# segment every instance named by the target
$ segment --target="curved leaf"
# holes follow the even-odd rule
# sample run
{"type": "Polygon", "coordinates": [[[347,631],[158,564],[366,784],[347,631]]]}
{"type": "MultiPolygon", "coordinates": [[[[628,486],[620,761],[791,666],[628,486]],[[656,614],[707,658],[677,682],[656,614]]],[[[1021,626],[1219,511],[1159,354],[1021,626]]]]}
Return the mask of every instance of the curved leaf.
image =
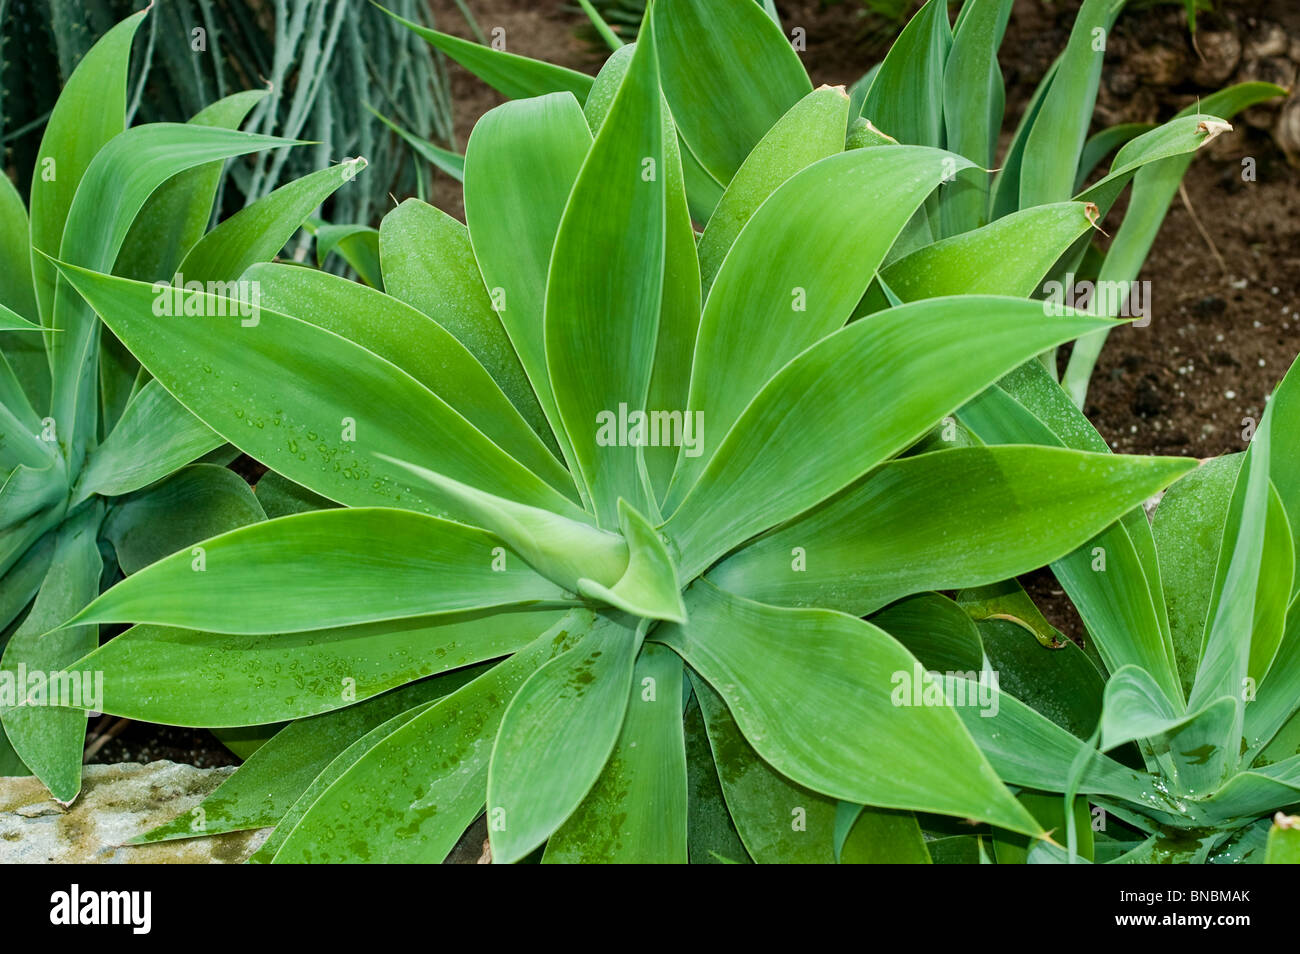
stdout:
{"type": "Polygon", "coordinates": [[[275,855],[276,863],[345,861],[436,862],[443,860],[467,827],[482,811],[492,743],[508,704],[537,668],[575,644],[596,625],[594,614],[576,609],[513,655],[392,732],[355,761],[311,805],[275,855]]]}
{"type": "Polygon", "coordinates": [[[748,538],[817,504],[922,436],[928,428],[1001,375],[1056,342],[1065,341],[1097,326],[1098,318],[1045,318],[1042,303],[1005,298],[973,296],[930,300],[903,305],[850,326],[814,345],[780,371],[752,402],[724,440],[696,486],[663,528],[681,549],[682,576],[687,579],[748,538]],[[860,422],[863,407],[871,408],[875,427],[863,428],[860,422]],[[805,461],[819,459],[818,472],[809,475],[805,461]],[[978,336],[982,346],[974,352],[967,343],[978,336]],[[780,456],[767,452],[770,447],[782,448],[780,456]]]}
{"type": "Polygon", "coordinates": [[[94,494],[113,497],[137,490],[165,477],[224,443],[223,439],[196,418],[156,381],[149,381],[131,400],[107,439],[91,452],[78,483],[78,495],[82,500],[94,494]]]}
{"type": "Polygon", "coordinates": [[[536,395],[484,286],[466,227],[439,209],[410,198],[385,215],[380,227],[380,254],[385,292],[423,312],[453,335],[480,362],[517,409],[545,442],[559,452],[536,395]]]}
{"type": "Polygon", "coordinates": [[[900,597],[932,589],[952,589],[987,584],[1023,573],[1061,558],[1195,465],[1193,460],[1094,455],[1064,449],[1005,446],[962,448],[900,459],[885,464],[844,493],[737,552],[708,573],[718,586],[756,600],[782,605],[822,606],[862,617],[900,597]]]}
{"type": "Polygon", "coordinates": [[[663,90],[681,134],[694,156],[717,182],[726,186],[766,132],[797,102],[813,90],[807,74],[780,28],[750,0],[659,0],[651,14],[660,59],[663,90]]]}
{"type": "Polygon", "coordinates": [[[398,368],[356,344],[312,324],[262,308],[241,307],[236,299],[177,289],[163,292],[178,313],[161,322],[153,312],[162,299],[154,287],[63,265],[64,274],[90,301],[112,330],[185,407],[236,446],[303,486],[348,505],[401,505],[444,513],[448,502],[411,488],[405,472],[375,457],[376,452],[435,463],[442,471],[499,495],[581,517],[579,508],[498,448],[452,408],[398,368]]]}
{"type": "Polygon", "coordinates": [[[174,554],[126,578],[82,610],[72,622],[133,622],[243,635],[291,633],[561,599],[564,592],[509,556],[490,533],[413,512],[395,509],[345,508],[310,512],[261,522],[216,536],[187,551],[174,554]]]}
{"type": "Polygon", "coordinates": [[[575,811],[596,783],[614,748],[624,721],[636,658],[641,646],[641,630],[614,617],[603,617],[570,649],[546,663],[519,688],[502,718],[492,751],[487,783],[488,828],[494,863],[514,863],[535,849],[575,811]]]}
{"type": "Polygon", "coordinates": [[[621,497],[648,511],[648,489],[642,482],[640,445],[604,442],[598,432],[604,415],[621,415],[625,409],[645,412],[662,302],[666,203],[662,118],[655,51],[648,20],[628,71],[576,181],[556,236],[545,296],[545,355],[556,403],[599,523],[607,528],[618,524],[617,501],[621,497]]]}
{"type": "Polygon", "coordinates": [[[408,682],[516,652],[565,615],[559,609],[522,609],[378,623],[292,634],[233,636],[145,625],[133,627],[68,668],[78,672],[105,672],[102,711],[123,717],[166,724],[205,727],[261,725],[339,709],[408,682]],[[186,685],[186,693],[175,692],[177,685],[186,685]]]}
{"type": "Polygon", "coordinates": [[[509,455],[561,493],[577,500],[571,477],[518,412],[482,364],[456,337],[418,310],[386,294],[327,273],[290,265],[258,264],[245,271],[243,279],[255,283],[261,303],[271,310],[305,321],[343,337],[399,367],[433,393],[509,455]]]}
{"type": "Polygon", "coordinates": [[[763,759],[792,780],[829,796],[860,804],[935,812],[973,818],[1032,835],[1038,826],[1010,796],[948,705],[895,705],[899,682],[922,672],[918,662],[885,632],[859,619],[823,610],[781,609],[741,599],[699,581],[686,593],[690,624],[656,629],[654,639],[670,646],[723,697],[745,737],[763,759]]]}
{"type": "Polygon", "coordinates": [[[615,748],[593,788],[572,815],[547,841],[544,863],[687,863],[687,773],[682,721],[683,666],[678,656],[660,645],[645,644],[637,657],[626,716],[615,748]]]}
{"type": "Polygon", "coordinates": [[[394,20],[424,39],[433,47],[457,62],[508,98],[515,99],[538,96],[559,91],[569,91],[581,101],[591,89],[592,77],[560,66],[499,50],[430,29],[405,19],[379,6],[394,20]]]}
{"type": "Polygon", "coordinates": [[[473,251],[497,313],[524,368],[554,434],[578,480],[573,452],[556,408],[546,357],[543,323],[548,274],[556,235],[572,189],[593,141],[580,105],[570,94],[556,94],[507,104],[487,112],[476,124],[467,144],[464,195],[466,218],[473,251]]]}
{"type": "Polygon", "coordinates": [[[709,463],[720,442],[763,386],[796,355],[845,324],[901,228],[943,177],[945,164],[960,161],[940,151],[913,147],[858,150],[819,161],[786,181],[764,202],[739,235],[712,288],[701,319],[688,405],[689,413],[714,437],[707,443],[696,427],[696,447],[684,443],[665,507],[666,514],[680,504],[709,463]],[[827,247],[852,250],[848,256],[827,255],[827,247]]]}

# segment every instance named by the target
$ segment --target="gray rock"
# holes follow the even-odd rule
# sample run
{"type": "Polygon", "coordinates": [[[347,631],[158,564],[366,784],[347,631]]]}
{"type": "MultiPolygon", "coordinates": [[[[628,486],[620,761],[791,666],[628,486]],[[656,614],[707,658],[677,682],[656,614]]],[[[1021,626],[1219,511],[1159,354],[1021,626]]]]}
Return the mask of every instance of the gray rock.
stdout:
{"type": "Polygon", "coordinates": [[[0,778],[0,863],[242,863],[261,845],[271,830],[233,833],[137,846],[123,844],[142,833],[171,820],[195,806],[235,770],[230,767],[203,769],[164,760],[146,764],[89,765],[84,767],[82,792],[70,806],[63,806],[34,778],[0,778]]]}

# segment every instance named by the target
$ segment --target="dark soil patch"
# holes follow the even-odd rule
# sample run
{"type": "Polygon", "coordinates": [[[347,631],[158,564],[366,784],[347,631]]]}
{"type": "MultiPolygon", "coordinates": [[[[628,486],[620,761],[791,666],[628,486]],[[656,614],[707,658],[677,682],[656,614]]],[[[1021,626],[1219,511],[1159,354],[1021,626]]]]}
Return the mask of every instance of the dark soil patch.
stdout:
{"type": "Polygon", "coordinates": [[[131,721],[119,729],[121,720],[113,716],[101,716],[89,721],[87,734],[88,752],[104,733],[116,733],[88,758],[90,764],[110,764],[124,762],[148,763],[158,759],[190,764],[202,768],[241,764],[240,760],[207,730],[159,725],[131,721]]]}

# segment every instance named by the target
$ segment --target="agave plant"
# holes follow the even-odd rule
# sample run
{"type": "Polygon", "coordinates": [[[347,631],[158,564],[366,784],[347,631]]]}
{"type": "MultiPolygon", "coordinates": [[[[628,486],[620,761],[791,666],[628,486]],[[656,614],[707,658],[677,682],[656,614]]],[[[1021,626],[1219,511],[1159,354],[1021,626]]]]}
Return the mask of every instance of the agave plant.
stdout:
{"type": "MultiPolygon", "coordinates": [[[[1276,390],[1246,452],[1213,460],[1176,482],[1160,502],[1144,545],[1125,547],[1117,536],[1084,549],[1091,568],[1060,566],[1058,576],[1069,589],[1081,571],[1108,578],[1088,610],[1126,625],[1094,628],[1103,666],[1071,680],[1067,706],[1090,713],[1074,731],[1035,708],[1009,696],[992,719],[963,719],[1004,781],[1034,791],[1024,799],[1044,825],[1070,831],[1067,847],[1039,845],[1030,850],[1051,858],[1067,850],[1101,862],[1263,862],[1273,815],[1300,802],[1300,612],[1296,541],[1300,539],[1300,361],[1276,390]],[[1076,795],[1098,806],[1077,830],[1067,806],[1076,795]]],[[[966,410],[966,420],[990,441],[1014,439],[1015,419],[1034,428],[1046,419],[1062,426],[1075,414],[1062,391],[1022,382],[1023,404],[1014,409],[1007,390],[990,391],[966,410]]],[[[1025,845],[1008,844],[1011,858],[1023,858],[1025,845]]]]}
{"type": "MultiPolygon", "coordinates": [[[[1038,86],[1001,160],[995,154],[1004,114],[1004,88],[997,55],[1012,7],[1012,0],[968,0],[950,25],[946,0],[929,0],[904,28],[884,60],[851,87],[849,146],[908,144],[945,148],[970,162],[950,166],[944,184],[909,225],[856,314],[865,314],[896,302],[970,291],[1043,296],[1046,281],[1115,291],[1091,296],[1081,307],[1110,318],[1134,307],[1128,295],[1194,152],[1224,129],[1234,113],[1287,91],[1269,83],[1247,83],[1218,92],[1159,127],[1129,123],[1089,135],[1108,34],[1125,0],[1084,0],[1065,50],[1038,86]],[[1093,231],[1131,180],[1134,187],[1122,222],[1106,251],[1092,245],[1093,231]],[[1088,186],[1099,163],[1118,149],[1109,174],[1088,186]],[[1005,273],[1017,263],[1025,267],[1010,282],[1005,273]]],[[[847,145],[832,135],[834,123],[808,99],[812,85],[780,28],[753,0],[665,0],[658,7],[664,93],[681,134],[687,188],[695,221],[708,224],[700,253],[707,288],[728,245],[737,211],[750,211],[782,180],[847,145]]],[[[591,87],[590,76],[481,46],[407,22],[407,26],[509,97],[569,89],[581,99],[591,87]]],[[[1080,407],[1108,328],[1076,342],[1062,380],[1080,407]]]]}
{"type": "Polygon", "coordinates": [[[832,154],[727,207],[726,225],[695,243],[675,112],[661,82],[662,24],[681,33],[702,8],[677,3],[646,19],[638,44],[613,59],[582,98],[567,90],[506,103],[478,122],[464,158],[467,227],[416,200],[399,205],[378,230],[383,292],[295,266],[254,265],[241,278],[259,291],[256,323],[229,317],[237,298],[180,289],[182,318],[156,318],[149,285],[65,262],[58,269],[175,399],[234,445],[337,507],[285,516],[215,536],[124,579],[56,632],[109,621],[136,624],[69,669],[104,673],[103,710],[155,722],[231,728],[292,720],[199,808],[149,839],[276,825],[261,861],[441,860],[482,814],[495,860],[606,861],[930,859],[915,812],[975,820],[1035,838],[1043,829],[994,772],[933,677],[891,632],[939,630],[964,612],[926,591],[987,585],[1068,555],[1195,464],[1036,446],[951,447],[945,418],[1045,349],[1113,323],[1006,296],[956,295],[898,305],[849,323],[873,276],[960,155],[921,145],[843,150],[850,108],[842,90],[816,93],[808,108],[825,113],[832,154]],[[705,296],[700,279],[707,247],[716,258],[705,296]],[[918,704],[897,690],[912,678],[918,704]]]}
{"type": "MultiPolygon", "coordinates": [[[[246,207],[282,185],[347,156],[366,156],[370,163],[369,188],[350,188],[332,197],[333,216],[345,221],[367,221],[381,214],[389,190],[401,194],[428,187],[429,173],[412,165],[406,145],[387,132],[379,111],[443,142],[453,138],[450,90],[442,58],[369,5],[348,0],[276,1],[214,4],[207,0],[172,0],[155,6],[133,55],[127,112],[128,122],[181,121],[234,91],[264,85],[270,90],[253,105],[244,127],[255,133],[317,141],[306,148],[267,150],[232,168],[218,186],[217,208],[246,207]]],[[[0,13],[0,126],[17,162],[22,164],[20,183],[35,160],[40,127],[57,99],[60,86],[103,31],[142,5],[134,0],[85,0],[76,4],[43,0],[7,0],[0,13]]],[[[418,0],[394,0],[393,9],[416,21],[432,23],[429,5],[418,0]]]]}
{"type": "Polygon", "coordinates": [[[143,12],[118,24],[84,57],[57,102],[42,140],[28,211],[8,177],[0,177],[0,328],[18,328],[0,335],[0,639],[5,643],[0,715],[7,741],[0,739],[0,775],[36,773],[58,799],[71,800],[79,790],[86,713],[49,705],[54,688],[47,677],[98,646],[96,626],[47,635],[52,626],[91,601],[105,584],[197,539],[265,516],[245,483],[222,465],[234,457],[221,438],[189,413],[110,336],[103,336],[95,314],[55,272],[51,257],[160,284],[154,299],[164,306],[174,274],[202,285],[234,281],[247,265],[275,254],[307,215],[362,164],[305,177],[204,235],[225,159],[287,143],[234,130],[265,93],[237,94],[213,104],[187,124],[150,124],[125,129],[127,60],[143,12]]]}

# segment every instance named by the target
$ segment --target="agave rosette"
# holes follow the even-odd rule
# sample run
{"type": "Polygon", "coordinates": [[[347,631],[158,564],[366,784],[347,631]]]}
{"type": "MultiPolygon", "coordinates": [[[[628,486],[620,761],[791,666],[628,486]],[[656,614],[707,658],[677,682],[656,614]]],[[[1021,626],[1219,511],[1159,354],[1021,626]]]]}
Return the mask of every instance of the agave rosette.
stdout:
{"type": "MultiPolygon", "coordinates": [[[[951,705],[898,705],[896,682],[921,664],[883,623],[907,632],[899,606],[921,612],[924,629],[973,623],[960,607],[928,591],[988,585],[1068,555],[1193,466],[1192,461],[1134,458],[1059,446],[951,446],[947,417],[1047,348],[1111,325],[1105,318],[1051,313],[1038,302],[994,295],[959,295],[902,303],[850,322],[880,267],[960,157],[926,145],[849,149],[849,98],[837,90],[813,92],[809,107],[834,150],[788,175],[737,174],[697,246],[673,85],[661,78],[659,18],[588,87],[507,102],[479,121],[464,158],[467,227],[415,200],[397,207],[379,229],[383,292],[294,266],[256,265],[241,276],[258,289],[258,320],[241,323],[220,295],[184,290],[185,317],[157,318],[150,286],[64,262],[59,271],[176,401],[235,446],[334,505],[222,533],[131,575],[67,624],[136,623],[70,668],[104,673],[104,711],[161,723],[231,728],[295,721],[272,738],[197,811],[147,838],[277,825],[259,860],[441,860],[482,814],[497,862],[522,860],[544,844],[546,860],[928,860],[918,816],[966,818],[1036,838],[1043,828],[1008,789],[951,705]]],[[[923,696],[944,683],[920,671],[923,696]]]]}

